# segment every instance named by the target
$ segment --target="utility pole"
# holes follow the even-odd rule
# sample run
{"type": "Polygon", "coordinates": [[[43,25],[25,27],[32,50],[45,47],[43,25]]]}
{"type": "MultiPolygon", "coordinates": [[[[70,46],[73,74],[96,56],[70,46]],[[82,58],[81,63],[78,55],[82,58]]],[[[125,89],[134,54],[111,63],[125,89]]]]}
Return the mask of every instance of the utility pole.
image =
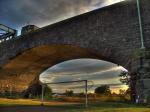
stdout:
{"type": "Polygon", "coordinates": [[[140,0],[136,0],[137,4],[137,9],[139,22],[140,32],[140,37],[141,45],[141,49],[145,49],[144,42],[143,28],[142,23],[141,11],[140,4],[140,0]]]}

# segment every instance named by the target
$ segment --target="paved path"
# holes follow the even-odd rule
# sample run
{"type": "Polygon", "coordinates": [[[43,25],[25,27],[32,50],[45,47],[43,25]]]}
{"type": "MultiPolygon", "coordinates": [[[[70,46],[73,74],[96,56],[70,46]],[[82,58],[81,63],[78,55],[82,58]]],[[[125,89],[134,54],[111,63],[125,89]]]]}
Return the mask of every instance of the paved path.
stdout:
{"type": "Polygon", "coordinates": [[[47,106],[9,106],[5,107],[0,107],[0,112],[68,112],[70,111],[66,108],[62,108],[47,106]]]}

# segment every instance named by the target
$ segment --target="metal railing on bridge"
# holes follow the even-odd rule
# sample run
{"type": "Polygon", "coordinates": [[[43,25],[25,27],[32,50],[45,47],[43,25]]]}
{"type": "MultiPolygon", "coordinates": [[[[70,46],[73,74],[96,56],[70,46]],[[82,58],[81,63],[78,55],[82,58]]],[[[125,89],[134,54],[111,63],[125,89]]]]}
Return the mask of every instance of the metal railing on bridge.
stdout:
{"type": "Polygon", "coordinates": [[[7,41],[17,36],[17,30],[11,28],[2,24],[0,24],[0,43],[7,41]]]}

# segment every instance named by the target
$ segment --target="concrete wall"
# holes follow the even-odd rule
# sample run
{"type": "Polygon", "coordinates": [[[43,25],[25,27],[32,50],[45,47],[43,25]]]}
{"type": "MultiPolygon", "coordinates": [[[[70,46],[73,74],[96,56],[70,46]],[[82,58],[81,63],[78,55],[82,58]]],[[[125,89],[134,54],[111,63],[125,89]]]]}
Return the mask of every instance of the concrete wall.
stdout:
{"type": "MultiPolygon", "coordinates": [[[[140,40],[139,27],[137,13],[136,4],[135,0],[128,0],[130,1],[125,1],[111,6],[100,9],[84,14],[69,19],[52,25],[47,26],[36,31],[8,41],[0,44],[0,66],[8,62],[11,58],[15,56],[19,53],[30,48],[41,45],[46,44],[68,44],[80,46],[80,47],[92,49],[106,57],[108,60],[126,67],[130,60],[131,60],[132,56],[131,56],[134,50],[140,48],[140,40]]],[[[150,0],[141,0],[142,4],[142,12],[144,32],[144,39],[146,47],[150,48],[150,37],[149,39],[150,33],[150,0]]]]}

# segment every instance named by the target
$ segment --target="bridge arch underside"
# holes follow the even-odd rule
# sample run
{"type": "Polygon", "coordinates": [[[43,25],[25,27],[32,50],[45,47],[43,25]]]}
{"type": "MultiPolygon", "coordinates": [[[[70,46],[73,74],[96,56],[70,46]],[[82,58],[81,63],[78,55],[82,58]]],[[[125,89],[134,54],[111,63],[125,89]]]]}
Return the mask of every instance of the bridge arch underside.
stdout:
{"type": "MultiPolygon", "coordinates": [[[[88,58],[99,59],[107,61],[109,61],[107,58],[93,50],[89,49],[82,48],[78,46],[72,45],[58,45],[54,44],[56,45],[43,45],[29,49],[19,54],[15,57],[13,58],[6,64],[0,69],[0,77],[1,75],[0,82],[0,91],[3,92],[10,89],[14,91],[20,92],[25,91],[25,90],[29,92],[29,91],[34,90],[32,92],[38,90],[32,89],[39,83],[38,79],[40,74],[45,70],[50,67],[54,65],[67,60],[83,58],[88,58]]],[[[117,61],[116,64],[118,64],[117,61]]]]}

